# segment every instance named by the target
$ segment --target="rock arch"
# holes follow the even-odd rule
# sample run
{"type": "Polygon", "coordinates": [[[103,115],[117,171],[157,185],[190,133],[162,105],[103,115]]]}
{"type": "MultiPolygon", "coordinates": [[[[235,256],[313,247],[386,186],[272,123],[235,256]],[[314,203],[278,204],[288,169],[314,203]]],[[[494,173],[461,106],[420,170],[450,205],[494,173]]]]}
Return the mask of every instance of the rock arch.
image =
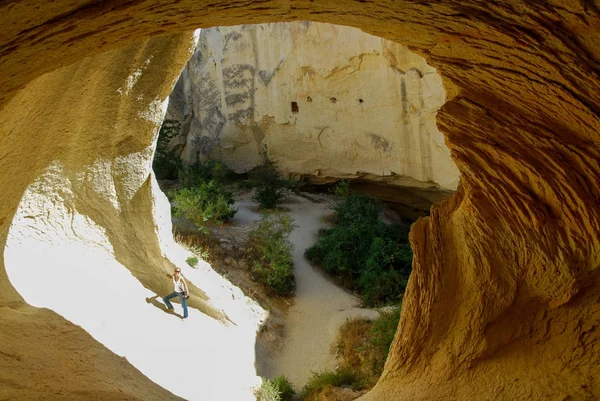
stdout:
{"type": "MultiPolygon", "coordinates": [[[[430,219],[423,219],[413,227],[411,238],[415,252],[414,270],[403,307],[403,317],[383,377],[365,400],[500,399],[598,398],[600,390],[600,288],[600,47],[597,42],[600,14],[597,3],[572,1],[542,4],[511,0],[492,3],[474,0],[431,3],[296,1],[224,2],[213,4],[189,0],[170,4],[155,1],[61,2],[37,7],[30,3],[1,4],[0,81],[1,88],[0,177],[0,248],[5,249],[8,232],[26,187],[38,177],[54,157],[52,141],[62,135],[72,135],[69,146],[55,151],[72,167],[81,169],[81,152],[96,139],[97,126],[78,125],[90,118],[79,115],[46,127],[35,135],[36,148],[30,153],[22,151],[29,133],[40,128],[22,123],[28,118],[71,105],[59,103],[61,85],[86,82],[89,89],[105,79],[94,65],[79,75],[65,75],[59,67],[80,68],[111,50],[116,62],[135,71],[143,65],[143,47],[168,48],[169,39],[180,44],[172,59],[182,58],[190,35],[183,32],[202,26],[298,20],[302,19],[356,26],[372,34],[399,42],[424,55],[444,77],[449,100],[437,119],[463,179],[456,195],[433,208],[430,219]],[[53,72],[56,81],[43,85],[43,74],[53,72]]],[[[109,161],[151,145],[153,126],[148,124],[141,135],[115,134],[103,149],[109,161]]],[[[7,279],[2,258],[0,269],[1,304],[14,309],[24,302],[7,279]]],[[[165,84],[156,88],[156,99],[167,97],[173,72],[151,70],[145,78],[165,84]]],[[[119,111],[124,123],[141,118],[128,105],[98,104],[99,110],[119,111]]],[[[149,194],[140,204],[142,216],[152,216],[149,194]]],[[[141,188],[150,170],[142,168],[134,188],[141,188]]],[[[139,95],[150,94],[149,83],[139,95]]]]}

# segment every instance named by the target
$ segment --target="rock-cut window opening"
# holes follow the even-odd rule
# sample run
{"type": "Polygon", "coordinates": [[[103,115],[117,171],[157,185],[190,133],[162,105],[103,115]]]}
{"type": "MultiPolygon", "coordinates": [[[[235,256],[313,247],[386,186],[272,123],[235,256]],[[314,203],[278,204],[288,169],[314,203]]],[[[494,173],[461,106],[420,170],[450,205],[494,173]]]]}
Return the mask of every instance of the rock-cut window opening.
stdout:
{"type": "Polygon", "coordinates": [[[299,111],[298,103],[294,101],[292,102],[291,103],[291,109],[293,113],[298,113],[299,111]]]}

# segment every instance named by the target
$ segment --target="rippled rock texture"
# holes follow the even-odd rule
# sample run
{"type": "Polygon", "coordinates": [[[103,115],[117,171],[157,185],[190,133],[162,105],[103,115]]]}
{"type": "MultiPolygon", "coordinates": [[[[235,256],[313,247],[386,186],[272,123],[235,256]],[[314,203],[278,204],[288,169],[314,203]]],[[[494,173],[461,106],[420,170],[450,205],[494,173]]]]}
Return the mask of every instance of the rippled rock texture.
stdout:
{"type": "MultiPolygon", "coordinates": [[[[456,195],[434,207],[431,216],[414,224],[411,236],[415,254],[414,270],[403,305],[403,316],[382,379],[364,400],[501,399],[600,399],[600,163],[600,6],[597,1],[443,1],[439,2],[321,1],[200,2],[188,0],[170,4],[156,1],[58,2],[36,6],[30,2],[0,4],[0,63],[3,112],[14,110],[12,118],[24,118],[32,106],[17,96],[39,75],[90,56],[156,35],[212,26],[302,20],[352,25],[367,32],[400,43],[420,54],[442,75],[448,101],[438,115],[438,124],[462,177],[456,195]]],[[[44,166],[32,162],[30,134],[37,131],[35,125],[16,130],[2,127],[0,154],[2,204],[0,208],[0,246],[5,247],[6,235],[23,192],[44,166]]],[[[2,301],[5,310],[21,302],[2,272],[2,301]]],[[[34,153],[50,152],[60,131],[39,134],[34,153]]],[[[97,131],[83,129],[73,141],[97,141],[97,131]]],[[[113,149],[111,155],[132,153],[126,144],[113,149]]],[[[49,100],[32,111],[39,113],[56,105],[49,100]]],[[[76,160],[78,149],[64,148],[65,155],[76,160]]],[[[40,340],[29,347],[51,347],[50,341],[40,340]]],[[[157,72],[153,76],[157,83],[165,81],[165,75],[157,72]]],[[[85,124],[78,117],[63,124],[85,124]]],[[[104,119],[109,125],[116,116],[109,114],[104,119]]],[[[137,118],[125,112],[123,121],[137,118]]],[[[129,175],[132,168],[123,168],[120,174],[129,175]]],[[[148,145],[152,135],[143,134],[148,145]]]]}

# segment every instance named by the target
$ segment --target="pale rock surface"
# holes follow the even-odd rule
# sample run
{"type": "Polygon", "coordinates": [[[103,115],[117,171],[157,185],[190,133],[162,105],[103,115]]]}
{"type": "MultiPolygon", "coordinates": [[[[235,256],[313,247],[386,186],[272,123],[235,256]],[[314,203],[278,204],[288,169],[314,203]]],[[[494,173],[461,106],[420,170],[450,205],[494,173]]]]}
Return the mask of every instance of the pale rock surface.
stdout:
{"type": "MultiPolygon", "coordinates": [[[[203,262],[193,270],[184,261],[189,254],[172,240],[169,201],[159,189],[151,171],[153,149],[171,88],[193,49],[198,35],[184,34],[157,38],[85,59],[35,79],[1,111],[0,169],[11,174],[1,174],[0,183],[3,195],[2,216],[11,215],[1,235],[6,244],[3,253],[0,349],[0,399],[55,399],[172,400],[180,396],[190,400],[253,400],[252,388],[260,383],[254,368],[254,345],[258,326],[265,317],[264,311],[203,262]],[[167,314],[160,298],[174,290],[168,276],[176,266],[181,268],[190,283],[189,318],[183,322],[174,314],[167,314]]],[[[180,305],[176,304],[175,312],[181,314],[180,305]]]]}
{"type": "Polygon", "coordinates": [[[182,158],[188,163],[210,159],[223,161],[238,172],[245,172],[261,163],[265,154],[284,173],[298,176],[339,177],[387,176],[386,182],[398,185],[455,190],[460,176],[436,124],[437,111],[445,103],[445,92],[440,75],[422,58],[397,43],[367,34],[356,28],[304,21],[300,22],[219,27],[202,30],[197,48],[173,92],[167,117],[182,121],[182,134],[173,141],[175,146],[183,145],[182,158]]]}

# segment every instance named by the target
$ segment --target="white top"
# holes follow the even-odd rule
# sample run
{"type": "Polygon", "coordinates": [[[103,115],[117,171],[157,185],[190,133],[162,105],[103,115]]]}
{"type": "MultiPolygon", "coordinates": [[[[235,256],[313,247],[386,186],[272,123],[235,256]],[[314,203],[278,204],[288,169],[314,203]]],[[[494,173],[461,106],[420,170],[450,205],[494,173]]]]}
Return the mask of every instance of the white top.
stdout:
{"type": "Polygon", "coordinates": [[[174,291],[180,293],[185,293],[184,281],[182,276],[180,275],[178,280],[175,279],[175,275],[173,275],[173,277],[174,291]]]}

